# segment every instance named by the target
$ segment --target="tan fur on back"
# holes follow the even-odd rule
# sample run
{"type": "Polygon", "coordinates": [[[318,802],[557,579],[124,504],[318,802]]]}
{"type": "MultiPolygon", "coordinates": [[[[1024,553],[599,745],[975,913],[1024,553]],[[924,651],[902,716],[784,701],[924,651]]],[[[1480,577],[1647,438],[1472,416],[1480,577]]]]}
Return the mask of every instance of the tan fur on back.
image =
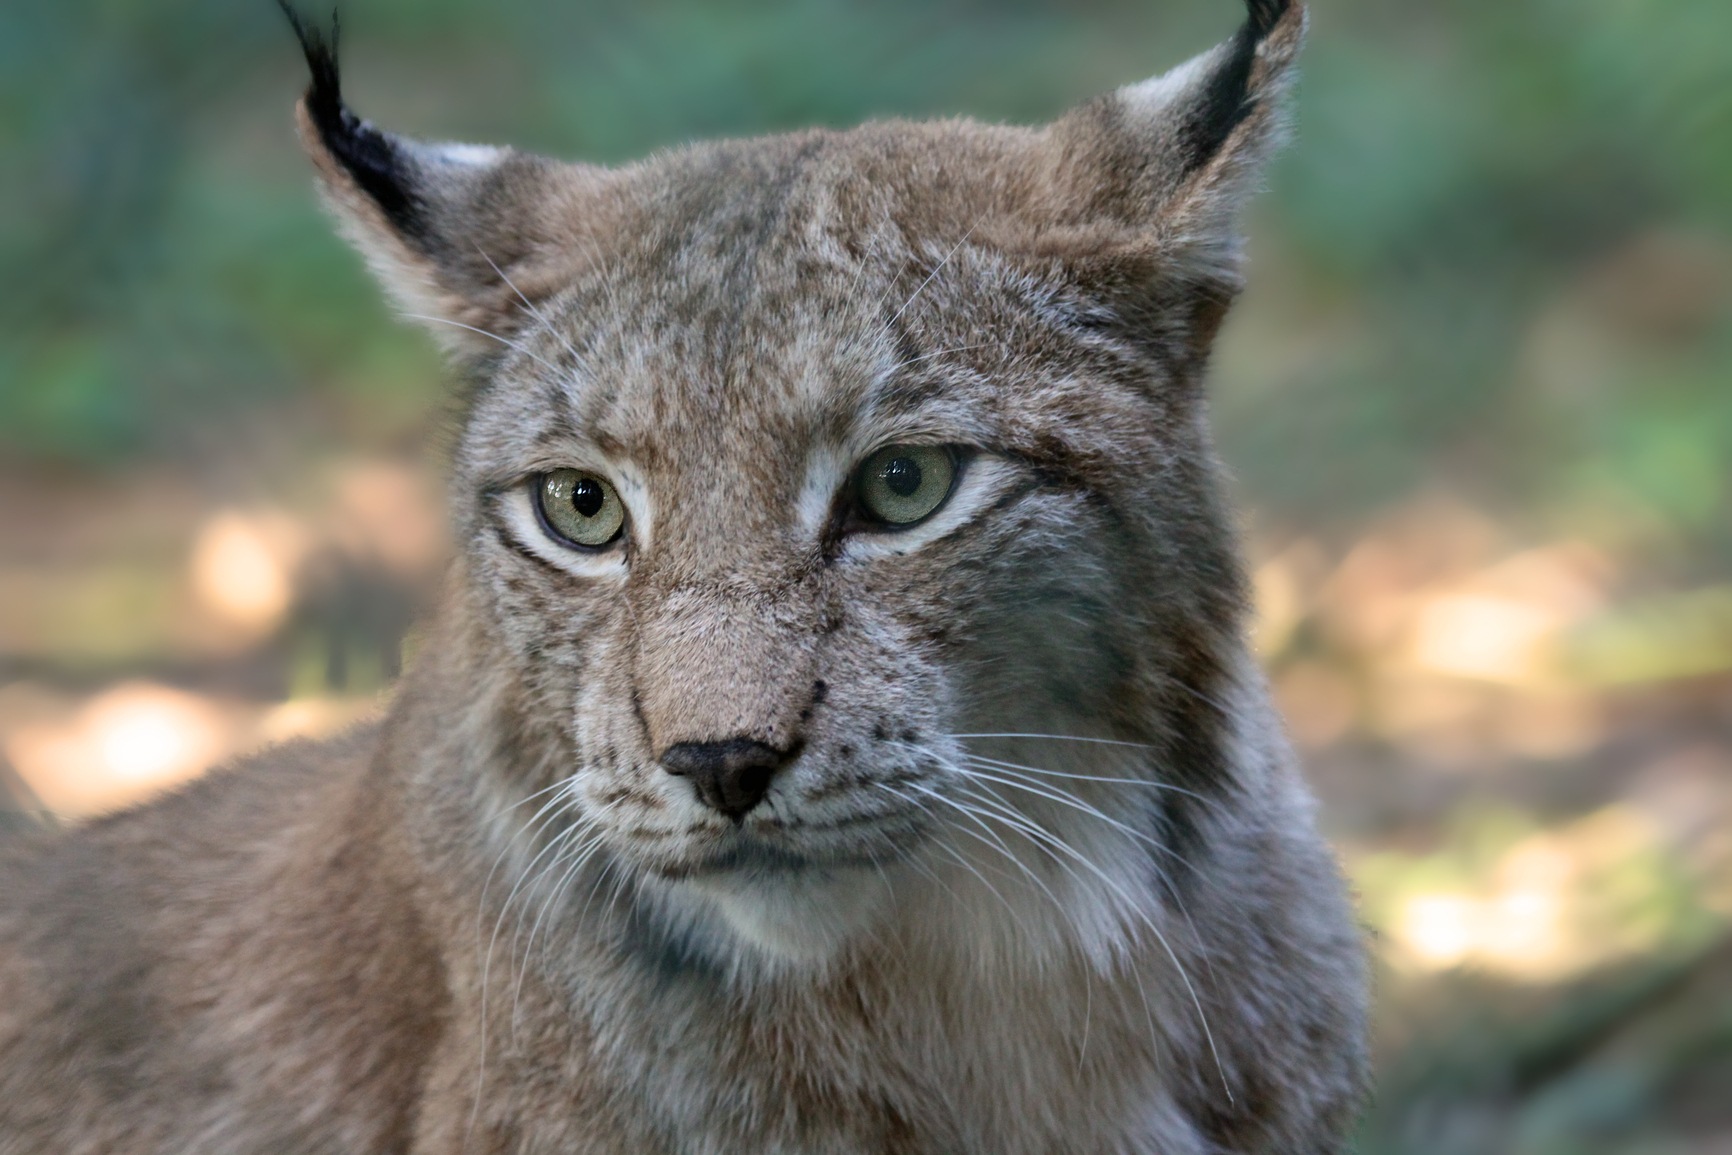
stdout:
{"type": "Polygon", "coordinates": [[[450,482],[460,553],[428,640],[383,724],[333,743],[291,745],[215,774],[175,796],[70,832],[0,846],[0,1153],[894,1153],[898,1155],[1340,1151],[1364,1091],[1362,950],[1339,876],[1244,638],[1244,585],[1204,423],[1203,366],[1239,274],[1237,220],[1275,138],[1304,10],[1256,0],[1269,26],[1040,128],[901,122],[692,146],[613,170],[368,134],[308,94],[300,126],[335,213],[401,304],[438,330],[473,381],[450,482]],[[957,446],[958,482],[931,518],[900,530],[848,521],[860,462],[887,445],[957,446]],[[538,477],[564,468],[606,479],[628,510],[620,541],[591,553],[549,536],[532,505],[538,477]],[[682,743],[755,742],[784,758],[759,802],[734,821],[662,759],[682,743]],[[403,200],[353,158],[385,155],[403,200]]]}

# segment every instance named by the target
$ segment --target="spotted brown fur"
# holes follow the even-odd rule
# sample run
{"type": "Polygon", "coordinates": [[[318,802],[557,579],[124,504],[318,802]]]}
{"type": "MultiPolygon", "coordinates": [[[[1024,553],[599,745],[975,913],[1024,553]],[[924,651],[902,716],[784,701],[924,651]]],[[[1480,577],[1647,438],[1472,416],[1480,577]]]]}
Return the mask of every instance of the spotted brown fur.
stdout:
{"type": "Polygon", "coordinates": [[[331,744],[282,747],[144,808],[0,850],[0,1151],[576,1153],[1315,1153],[1341,1150],[1364,1090],[1365,969],[1343,886],[1244,638],[1246,587],[1203,418],[1206,355],[1240,278],[1238,219],[1275,141],[1305,12],[1286,0],[1250,0],[1245,28],[1211,53],[1033,129],[949,119],[696,144],[615,169],[394,137],[342,104],[334,39],[297,20],[313,77],[298,122],[330,207],[405,310],[430,320],[467,379],[450,476],[459,550],[440,610],[383,723],[331,744]],[[899,531],[847,518],[855,470],[880,447],[954,445],[967,467],[931,520],[899,531]],[[569,551],[540,528],[528,487],[560,467],[604,477],[628,511],[618,547],[569,551]],[[715,781],[732,758],[764,777],[749,807],[715,781]]]}

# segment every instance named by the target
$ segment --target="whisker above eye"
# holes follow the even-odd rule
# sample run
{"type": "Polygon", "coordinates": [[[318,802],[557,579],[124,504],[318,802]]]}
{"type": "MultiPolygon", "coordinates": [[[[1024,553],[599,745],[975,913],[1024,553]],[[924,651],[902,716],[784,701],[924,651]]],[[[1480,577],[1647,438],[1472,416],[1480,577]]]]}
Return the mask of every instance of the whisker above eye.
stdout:
{"type": "Polygon", "coordinates": [[[540,324],[560,342],[579,368],[583,367],[584,359],[566,336],[557,329],[552,324],[481,247],[477,244],[477,251],[498,276],[502,279],[540,324]]]}
{"type": "Polygon", "coordinates": [[[403,313],[404,318],[434,323],[444,324],[490,338],[527,357],[541,365],[556,376],[560,374],[560,370],[526,348],[495,333],[445,318],[427,315],[403,313]]]}
{"type": "Polygon", "coordinates": [[[889,367],[887,372],[894,372],[923,361],[951,354],[981,349],[996,346],[998,342],[987,342],[963,346],[952,347],[936,350],[914,357],[909,358],[889,367]]]}
{"type": "Polygon", "coordinates": [[[884,326],[887,331],[913,303],[930,283],[949,263],[968,240],[984,218],[984,215],[975,221],[939,263],[910,295],[884,326]]]}

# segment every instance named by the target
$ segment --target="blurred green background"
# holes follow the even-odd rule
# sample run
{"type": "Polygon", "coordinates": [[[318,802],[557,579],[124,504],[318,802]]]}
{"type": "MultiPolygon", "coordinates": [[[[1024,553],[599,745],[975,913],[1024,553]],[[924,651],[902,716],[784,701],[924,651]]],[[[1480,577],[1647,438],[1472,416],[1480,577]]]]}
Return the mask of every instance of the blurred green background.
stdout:
{"type": "MultiPolygon", "coordinates": [[[[1732,1153],[1732,564],[1732,5],[1716,0],[1316,0],[1293,145],[1252,217],[1252,286],[1217,346],[1215,424],[1245,515],[1262,616],[1258,639],[1380,949],[1379,1092],[1359,1144],[1370,1153],[1732,1153]]],[[[250,744],[342,725],[385,694],[441,556],[435,452],[446,380],[425,337],[396,322],[319,210],[288,119],[304,73],[282,18],[266,0],[11,0],[0,8],[0,661],[0,783],[18,806],[74,816],[138,796],[250,744]]],[[[619,2],[355,0],[344,5],[345,87],[357,111],[395,130],[611,162],[698,137],[938,113],[1030,122],[1175,64],[1230,34],[1242,14],[1229,0],[619,2]]]]}

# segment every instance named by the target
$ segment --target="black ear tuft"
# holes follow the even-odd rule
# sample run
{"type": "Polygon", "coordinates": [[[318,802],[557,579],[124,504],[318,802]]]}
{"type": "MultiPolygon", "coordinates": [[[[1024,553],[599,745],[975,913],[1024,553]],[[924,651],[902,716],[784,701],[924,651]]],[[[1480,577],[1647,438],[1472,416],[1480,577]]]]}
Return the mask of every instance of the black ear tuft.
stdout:
{"type": "Polygon", "coordinates": [[[312,77],[304,98],[306,109],[326,149],[342,165],[397,229],[414,238],[427,236],[425,207],[414,193],[413,164],[398,141],[353,114],[342,102],[338,61],[339,20],[336,10],[332,12],[329,35],[306,22],[287,0],[277,0],[302,47],[312,77]]]}
{"type": "Polygon", "coordinates": [[[1182,151],[1188,170],[1199,167],[1213,157],[1230,133],[1252,110],[1254,103],[1248,96],[1247,89],[1257,47],[1291,6],[1292,0],[1247,0],[1248,18],[1229,43],[1229,55],[1218,67],[1207,83],[1206,90],[1180,129],[1182,151]]]}
{"type": "Polygon", "coordinates": [[[1291,5],[1291,0],[1248,0],[1248,16],[1247,27],[1253,40],[1259,41],[1266,37],[1291,5]]]}

